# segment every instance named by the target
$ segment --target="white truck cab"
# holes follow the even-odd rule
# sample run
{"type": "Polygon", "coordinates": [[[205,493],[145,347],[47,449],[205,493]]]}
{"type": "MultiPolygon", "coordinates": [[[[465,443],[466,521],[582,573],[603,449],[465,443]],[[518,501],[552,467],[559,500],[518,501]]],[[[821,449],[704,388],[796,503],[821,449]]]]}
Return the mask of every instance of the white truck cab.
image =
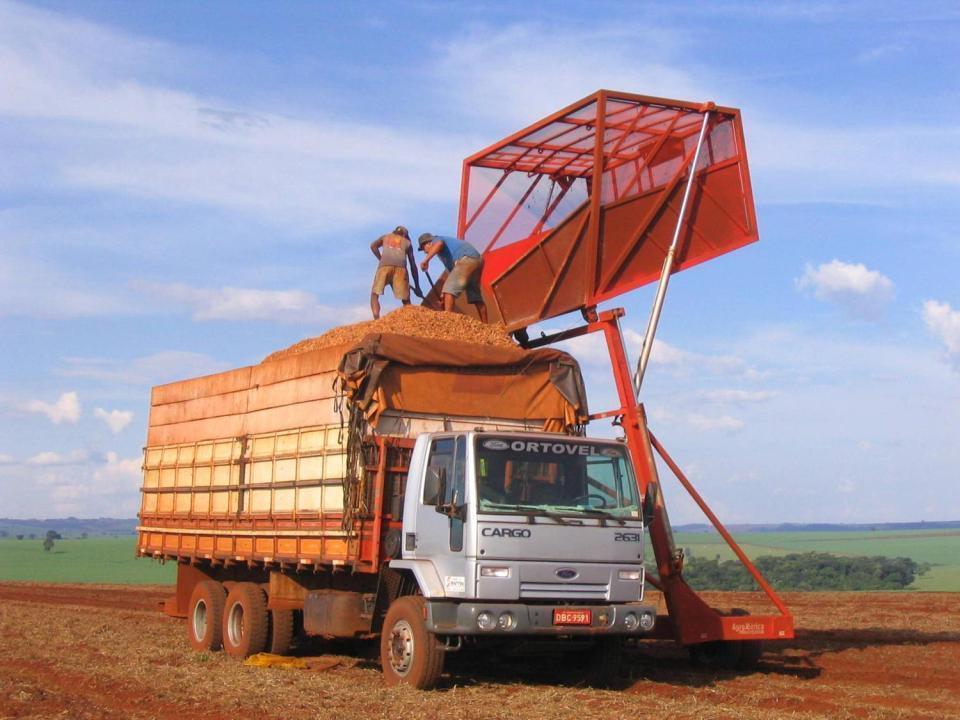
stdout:
{"type": "MultiPolygon", "coordinates": [[[[422,434],[417,440],[411,460],[404,501],[401,557],[390,561],[390,569],[411,573],[418,586],[424,631],[443,640],[437,646],[448,649],[468,637],[594,637],[607,647],[607,656],[619,655],[621,639],[650,632],[655,624],[656,608],[644,603],[643,507],[627,449],[621,442],[542,433],[466,432],[422,434]]],[[[405,617],[394,627],[389,612],[382,630],[385,673],[414,671],[410,619],[405,617]]]]}

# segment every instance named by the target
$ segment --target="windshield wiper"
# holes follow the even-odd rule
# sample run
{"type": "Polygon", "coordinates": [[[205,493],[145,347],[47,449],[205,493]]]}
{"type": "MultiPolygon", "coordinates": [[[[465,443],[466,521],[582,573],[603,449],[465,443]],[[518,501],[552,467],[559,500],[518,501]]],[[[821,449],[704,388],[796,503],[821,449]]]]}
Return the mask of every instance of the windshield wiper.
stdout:
{"type": "Polygon", "coordinates": [[[574,507],[570,506],[569,509],[575,512],[580,513],[588,517],[596,517],[604,520],[608,519],[616,521],[621,526],[626,525],[626,520],[607,511],[597,508],[590,508],[574,507]]]}
{"type": "Polygon", "coordinates": [[[541,515],[549,518],[562,525],[572,524],[560,515],[554,512],[547,510],[540,506],[503,503],[484,501],[484,509],[516,510],[518,514],[524,515],[529,519],[541,515]]]}
{"type": "Polygon", "coordinates": [[[616,521],[621,526],[626,525],[626,520],[609,512],[598,509],[590,509],[584,512],[597,516],[603,519],[610,519],[616,521]]]}

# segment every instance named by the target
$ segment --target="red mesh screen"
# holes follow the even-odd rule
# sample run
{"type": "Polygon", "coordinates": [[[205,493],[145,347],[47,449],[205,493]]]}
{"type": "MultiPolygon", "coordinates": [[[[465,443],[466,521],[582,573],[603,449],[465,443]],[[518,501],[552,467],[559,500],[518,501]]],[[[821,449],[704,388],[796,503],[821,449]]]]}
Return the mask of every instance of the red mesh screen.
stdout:
{"type": "MultiPolygon", "coordinates": [[[[513,328],[598,302],[650,281],[656,276],[679,212],[679,199],[704,118],[703,106],[603,90],[466,159],[459,232],[487,255],[484,284],[495,313],[513,328]]],[[[714,107],[697,170],[696,199],[691,203],[678,271],[758,238],[738,110],[714,107]]]]}

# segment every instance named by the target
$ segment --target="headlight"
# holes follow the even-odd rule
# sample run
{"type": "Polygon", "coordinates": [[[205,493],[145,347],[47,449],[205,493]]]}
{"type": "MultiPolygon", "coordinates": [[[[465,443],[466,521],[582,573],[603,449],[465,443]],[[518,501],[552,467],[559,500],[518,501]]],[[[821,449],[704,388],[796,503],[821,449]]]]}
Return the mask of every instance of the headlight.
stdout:
{"type": "Polygon", "coordinates": [[[636,581],[640,580],[642,575],[642,570],[638,569],[633,570],[619,570],[618,574],[618,578],[621,580],[636,581]]]}
{"type": "Polygon", "coordinates": [[[489,611],[481,611],[477,616],[477,624],[480,629],[484,631],[493,630],[497,624],[497,618],[489,611]]]}
{"type": "Polygon", "coordinates": [[[505,612],[500,614],[498,621],[500,628],[504,630],[512,630],[516,623],[514,615],[510,612],[505,612]]]}
{"type": "Polygon", "coordinates": [[[630,612],[625,615],[624,622],[625,628],[629,631],[634,631],[638,628],[640,621],[635,613],[630,612]]]}
{"type": "Polygon", "coordinates": [[[481,566],[480,573],[481,577],[485,577],[508,578],[510,575],[510,567],[481,566]]]}
{"type": "Polygon", "coordinates": [[[641,613],[639,621],[641,629],[645,631],[649,631],[652,630],[655,624],[655,616],[651,611],[646,611],[641,613]]]}

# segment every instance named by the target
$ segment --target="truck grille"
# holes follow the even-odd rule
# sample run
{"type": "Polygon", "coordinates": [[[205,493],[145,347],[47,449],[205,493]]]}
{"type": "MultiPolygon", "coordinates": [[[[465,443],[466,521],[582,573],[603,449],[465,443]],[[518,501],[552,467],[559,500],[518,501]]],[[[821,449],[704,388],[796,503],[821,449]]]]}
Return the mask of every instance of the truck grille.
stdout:
{"type": "Polygon", "coordinates": [[[520,598],[538,599],[565,598],[599,600],[607,600],[609,588],[607,584],[563,583],[546,583],[520,582],[520,598]]]}

